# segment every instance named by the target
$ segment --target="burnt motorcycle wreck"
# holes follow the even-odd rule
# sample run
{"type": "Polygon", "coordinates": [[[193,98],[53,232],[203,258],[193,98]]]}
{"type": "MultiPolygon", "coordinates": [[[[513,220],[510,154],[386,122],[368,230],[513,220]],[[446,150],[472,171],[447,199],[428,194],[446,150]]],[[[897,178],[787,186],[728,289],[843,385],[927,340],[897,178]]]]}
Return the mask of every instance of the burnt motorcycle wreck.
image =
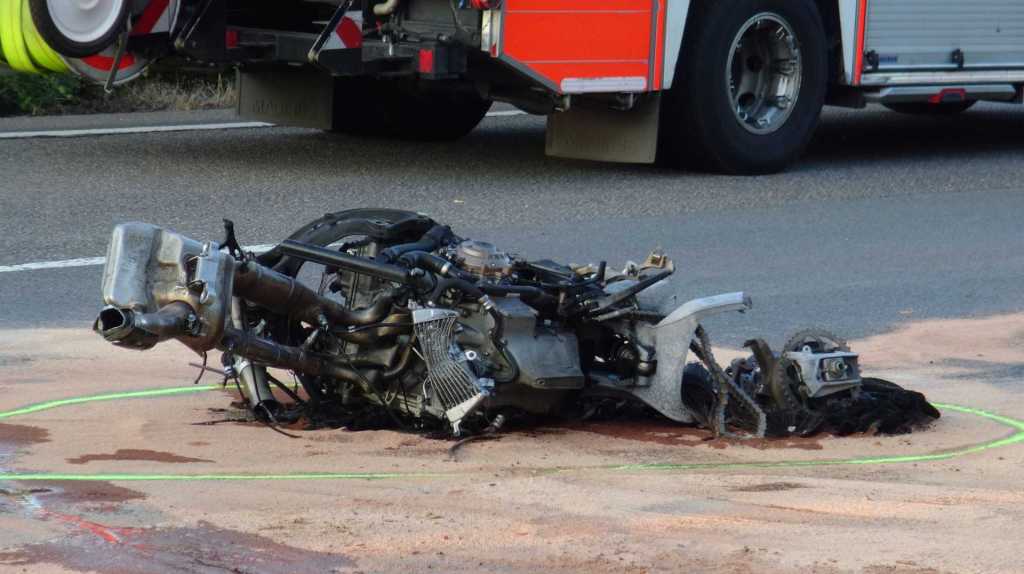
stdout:
{"type": "Polygon", "coordinates": [[[484,241],[463,238],[423,214],[387,209],[356,209],[325,215],[260,256],[241,250],[227,221],[225,243],[200,242],[147,223],[124,223],[114,229],[101,288],[105,305],[93,328],[116,346],[144,350],[174,338],[201,355],[222,350],[225,375],[235,381],[256,418],[272,422],[343,423],[371,413],[388,425],[464,435],[494,431],[517,414],[549,416],[595,409],[593,405],[641,405],[679,423],[702,425],[717,435],[780,436],[828,431],[844,434],[863,431],[902,432],[940,416],[922,395],[881,380],[861,377],[857,356],[837,337],[815,330],[799,333],[777,354],[761,339],[747,342],[753,356],[723,368],[716,361],[701,322],[710,315],[750,309],[750,299],[740,292],[695,299],[672,309],[663,309],[655,288],[674,273],[673,261],[659,251],[617,273],[605,265],[569,266],[549,260],[527,261],[484,241]],[[291,388],[274,376],[274,370],[290,371],[298,383],[291,388]],[[691,352],[698,362],[686,363],[691,352]]]}

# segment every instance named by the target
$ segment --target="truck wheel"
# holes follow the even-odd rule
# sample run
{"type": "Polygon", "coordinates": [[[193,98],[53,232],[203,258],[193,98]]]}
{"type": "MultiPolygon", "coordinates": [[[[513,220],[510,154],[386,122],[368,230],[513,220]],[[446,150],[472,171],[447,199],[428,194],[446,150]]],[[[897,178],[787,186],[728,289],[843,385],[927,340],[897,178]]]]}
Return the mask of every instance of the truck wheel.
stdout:
{"type": "Polygon", "coordinates": [[[126,21],[129,16],[130,0],[29,0],[31,13],[39,33],[49,46],[62,55],[77,58],[82,58],[94,55],[113,45],[117,37],[126,28],[126,21]]]}
{"type": "Polygon", "coordinates": [[[407,83],[395,81],[355,78],[351,79],[339,79],[336,85],[334,131],[353,135],[386,137],[422,141],[450,141],[463,137],[473,130],[485,116],[491,105],[491,101],[479,97],[475,92],[452,90],[424,92],[407,83]]]}
{"type": "Polygon", "coordinates": [[[814,0],[738,0],[730,2],[703,0],[694,5],[672,88],[663,97],[660,156],[667,164],[737,174],[762,174],[780,171],[800,156],[813,135],[824,101],[828,73],[827,46],[821,17],[814,0]]]}
{"type": "Polygon", "coordinates": [[[966,111],[978,103],[974,100],[964,100],[966,101],[944,102],[935,104],[927,102],[911,102],[883,104],[887,109],[901,113],[915,115],[944,116],[950,116],[959,114],[966,111]]]}

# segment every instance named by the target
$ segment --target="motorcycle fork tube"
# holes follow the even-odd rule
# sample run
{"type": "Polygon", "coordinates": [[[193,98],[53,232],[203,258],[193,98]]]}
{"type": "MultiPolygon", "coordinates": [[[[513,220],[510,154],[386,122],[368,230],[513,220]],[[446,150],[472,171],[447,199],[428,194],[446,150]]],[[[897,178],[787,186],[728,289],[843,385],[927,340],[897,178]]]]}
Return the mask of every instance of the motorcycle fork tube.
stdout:
{"type": "MultiPolygon", "coordinates": [[[[270,413],[275,413],[281,406],[274,397],[268,381],[266,367],[255,365],[246,358],[235,354],[232,367],[241,384],[242,391],[251,408],[254,412],[261,408],[270,413]]],[[[235,329],[244,330],[245,326],[242,311],[241,300],[237,297],[233,297],[231,307],[231,321],[235,329]]]]}

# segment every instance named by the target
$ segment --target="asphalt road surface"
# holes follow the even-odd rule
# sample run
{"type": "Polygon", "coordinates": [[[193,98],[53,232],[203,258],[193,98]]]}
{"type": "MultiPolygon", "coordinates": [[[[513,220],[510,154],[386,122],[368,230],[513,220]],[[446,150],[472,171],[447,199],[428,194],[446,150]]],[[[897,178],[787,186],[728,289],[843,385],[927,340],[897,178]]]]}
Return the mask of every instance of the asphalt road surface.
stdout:
{"type": "MultiPolygon", "coordinates": [[[[732,345],[755,333],[775,341],[801,325],[822,325],[853,338],[886,331],[908,320],[995,314],[1024,309],[1024,191],[1024,109],[992,105],[952,118],[911,118],[880,109],[827,113],[806,158],[784,175],[744,178],[545,158],[543,119],[527,116],[489,117],[471,136],[452,144],[423,144],[357,139],[301,129],[265,128],[47,139],[0,139],[0,269],[20,264],[102,256],[113,224],[131,219],[168,226],[195,237],[221,239],[221,217],[233,218],[243,244],[272,243],[324,212],[363,206],[385,206],[423,211],[453,226],[461,235],[491,240],[521,255],[582,262],[606,259],[616,268],[660,245],[678,262],[673,288],[681,299],[732,290],[748,290],[756,304],[751,314],[715,320],[713,337],[732,345]]],[[[0,328],[87,327],[99,308],[99,266],[0,272],[0,328]]],[[[218,113],[0,120],[0,131],[95,128],[232,121],[229,115],[218,113]]]]}

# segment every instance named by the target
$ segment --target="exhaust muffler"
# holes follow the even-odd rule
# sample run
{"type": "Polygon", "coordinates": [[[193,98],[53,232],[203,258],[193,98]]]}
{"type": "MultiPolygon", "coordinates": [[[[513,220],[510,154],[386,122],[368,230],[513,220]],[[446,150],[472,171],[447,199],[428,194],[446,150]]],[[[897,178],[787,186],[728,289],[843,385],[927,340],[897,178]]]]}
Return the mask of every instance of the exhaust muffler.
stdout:
{"type": "Polygon", "coordinates": [[[93,329],[106,340],[117,346],[139,350],[149,350],[161,341],[193,334],[198,324],[198,319],[194,311],[188,304],[181,302],[174,302],[155,312],[149,313],[141,313],[128,309],[123,309],[111,306],[104,308],[94,322],[93,329]]]}

